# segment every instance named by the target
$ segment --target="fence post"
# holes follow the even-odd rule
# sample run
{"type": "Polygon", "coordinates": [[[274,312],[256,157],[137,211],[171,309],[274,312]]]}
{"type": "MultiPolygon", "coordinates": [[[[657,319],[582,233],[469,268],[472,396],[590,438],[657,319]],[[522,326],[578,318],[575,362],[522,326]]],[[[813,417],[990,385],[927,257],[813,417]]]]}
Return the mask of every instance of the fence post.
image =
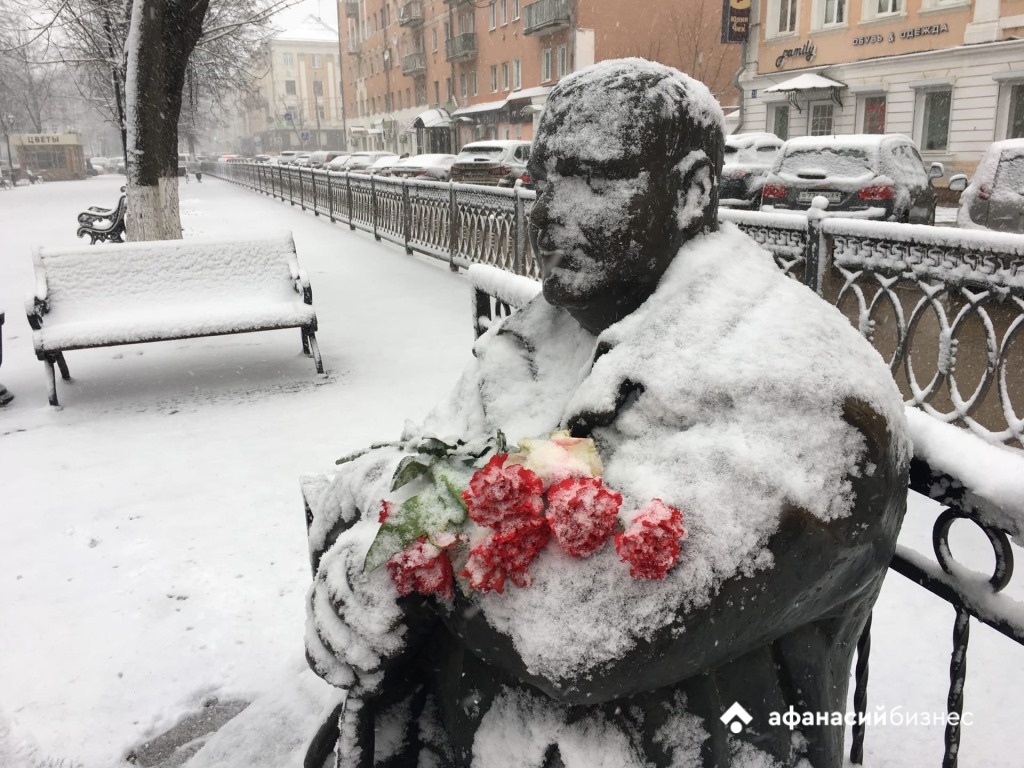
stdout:
{"type": "Polygon", "coordinates": [[[301,173],[302,175],[301,167],[297,167],[298,179],[299,183],[300,209],[305,210],[304,184],[302,178],[301,173]]]}
{"type": "Polygon", "coordinates": [[[353,199],[352,195],[350,175],[348,171],[345,171],[347,198],[348,222],[351,230],[355,230],[356,228],[353,215],[353,199]]]}
{"type": "Polygon", "coordinates": [[[334,197],[331,182],[332,173],[328,170],[326,173],[326,186],[328,202],[328,212],[330,220],[333,224],[335,220],[334,213],[334,197]]]}
{"type": "Polygon", "coordinates": [[[822,251],[821,223],[825,217],[825,210],[829,202],[823,197],[819,196],[812,200],[811,206],[807,213],[807,240],[805,248],[804,283],[812,290],[820,295],[822,290],[822,281],[824,261],[822,251]]]}
{"type": "Polygon", "coordinates": [[[404,240],[405,250],[408,255],[412,255],[413,251],[411,244],[411,224],[412,218],[411,201],[408,182],[408,178],[401,178],[402,191],[403,236],[404,240]]]}
{"type": "Polygon", "coordinates": [[[378,232],[378,204],[374,176],[372,173],[369,177],[370,183],[371,211],[372,228],[374,239],[380,242],[381,238],[378,232]]]}
{"type": "Polygon", "coordinates": [[[525,206],[519,188],[514,188],[514,205],[513,260],[512,270],[515,274],[526,275],[525,262],[527,227],[525,217],[525,206]]]}
{"type": "Polygon", "coordinates": [[[312,209],[315,216],[319,216],[318,205],[317,183],[316,180],[315,169],[311,169],[311,180],[313,197],[312,204],[312,209]]]}
{"type": "Polygon", "coordinates": [[[449,266],[451,271],[458,272],[458,266],[455,259],[458,251],[459,223],[458,218],[456,193],[454,182],[449,181],[449,204],[450,230],[449,234],[450,240],[449,248],[450,254],[449,266]]]}
{"type": "Polygon", "coordinates": [[[291,168],[289,168],[288,179],[288,197],[290,205],[294,206],[294,196],[292,186],[292,178],[293,176],[291,168]]]}

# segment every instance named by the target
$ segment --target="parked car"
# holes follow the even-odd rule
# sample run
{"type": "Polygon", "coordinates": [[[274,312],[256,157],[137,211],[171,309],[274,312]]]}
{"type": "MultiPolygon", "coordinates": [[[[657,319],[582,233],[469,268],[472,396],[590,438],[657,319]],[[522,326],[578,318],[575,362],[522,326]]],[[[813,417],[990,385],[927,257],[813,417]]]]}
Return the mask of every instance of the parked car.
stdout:
{"type": "Polygon", "coordinates": [[[301,167],[310,167],[310,159],[311,153],[299,153],[292,164],[301,167]]]}
{"type": "Polygon", "coordinates": [[[338,157],[346,156],[350,153],[337,150],[319,150],[310,154],[309,161],[309,167],[316,168],[321,168],[331,161],[338,157]]]}
{"type": "Polygon", "coordinates": [[[284,165],[290,165],[295,161],[299,153],[293,150],[284,150],[277,156],[277,163],[284,165]]]}
{"type": "Polygon", "coordinates": [[[512,187],[518,179],[526,173],[526,166],[530,156],[531,143],[527,141],[513,140],[493,140],[472,142],[463,146],[450,170],[451,181],[506,187],[512,187]]]}
{"type": "Polygon", "coordinates": [[[768,174],[771,170],[784,143],[779,137],[772,133],[757,132],[742,134],[733,134],[726,136],[724,151],[724,163],[720,183],[720,204],[729,207],[758,209],[761,201],[761,189],[768,174]]]}
{"type": "Polygon", "coordinates": [[[271,160],[271,156],[264,154],[256,154],[252,159],[253,162],[260,163],[266,163],[271,160]]]}
{"type": "Polygon", "coordinates": [[[829,201],[828,210],[845,216],[902,222],[934,224],[937,195],[931,182],[944,174],[942,163],[932,163],[927,170],[915,144],[907,137],[895,134],[852,134],[836,136],[798,137],[786,142],[762,189],[761,211],[808,210],[814,197],[821,196],[829,201]]]}
{"type": "Polygon", "coordinates": [[[950,177],[950,190],[961,191],[957,216],[957,225],[965,228],[982,228],[1006,232],[1024,233],[1024,139],[1010,139],[992,143],[983,156],[969,185],[965,174],[956,174],[950,177]]]}
{"type": "Polygon", "coordinates": [[[393,153],[381,151],[359,151],[343,157],[338,157],[333,160],[326,166],[328,170],[337,171],[350,171],[363,170],[371,165],[382,156],[393,155],[393,153]]]}
{"type": "Polygon", "coordinates": [[[415,178],[445,181],[449,180],[451,166],[457,158],[455,154],[422,154],[399,160],[390,170],[390,175],[394,177],[407,178],[415,178]]]}
{"type": "Polygon", "coordinates": [[[396,154],[390,153],[379,157],[371,164],[362,168],[354,168],[352,172],[370,175],[388,175],[391,168],[398,161],[400,156],[396,154]]]}

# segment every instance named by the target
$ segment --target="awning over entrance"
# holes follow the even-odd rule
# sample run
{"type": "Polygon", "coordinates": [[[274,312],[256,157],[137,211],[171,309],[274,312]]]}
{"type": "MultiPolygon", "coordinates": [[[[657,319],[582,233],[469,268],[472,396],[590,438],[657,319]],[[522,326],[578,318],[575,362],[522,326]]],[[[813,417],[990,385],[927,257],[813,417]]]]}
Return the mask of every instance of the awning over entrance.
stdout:
{"type": "Polygon", "coordinates": [[[764,89],[761,93],[786,93],[788,101],[799,109],[797,99],[801,96],[806,99],[810,98],[810,91],[827,91],[830,97],[837,105],[842,106],[840,91],[847,88],[846,84],[814,73],[805,73],[764,89]]]}
{"type": "Polygon", "coordinates": [[[432,128],[449,127],[452,121],[451,117],[447,111],[442,109],[430,109],[423,112],[414,119],[411,125],[412,128],[432,128]]]}

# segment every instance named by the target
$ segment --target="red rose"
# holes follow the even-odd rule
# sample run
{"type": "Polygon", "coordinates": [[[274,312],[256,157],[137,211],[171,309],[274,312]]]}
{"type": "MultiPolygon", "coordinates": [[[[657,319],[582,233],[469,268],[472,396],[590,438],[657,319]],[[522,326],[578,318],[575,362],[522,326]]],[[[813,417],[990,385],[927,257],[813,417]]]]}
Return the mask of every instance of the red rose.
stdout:
{"type": "Polygon", "coordinates": [[[680,554],[680,541],[687,535],[682,523],[682,512],[665,504],[659,499],[653,499],[639,512],[625,531],[615,535],[615,547],[622,561],[630,563],[630,575],[635,578],[661,580],[676,563],[680,554]]]}
{"type": "Polygon", "coordinates": [[[480,470],[475,473],[462,497],[467,504],[469,517],[477,524],[503,531],[517,527],[534,519],[543,511],[543,483],[536,474],[520,465],[503,466],[508,454],[497,454],[480,470]]]}
{"type": "Polygon", "coordinates": [[[445,551],[427,541],[425,536],[395,555],[386,563],[386,567],[400,595],[408,595],[415,592],[425,595],[437,594],[446,599],[453,598],[453,570],[450,559],[445,551]]]}
{"type": "Polygon", "coordinates": [[[550,530],[544,517],[537,516],[515,528],[495,532],[481,544],[471,550],[464,570],[460,575],[469,579],[470,587],[482,592],[503,592],[506,579],[521,587],[529,586],[532,580],[526,570],[550,539],[550,530]]]}
{"type": "Polygon", "coordinates": [[[390,501],[382,500],[377,521],[382,524],[390,517],[393,507],[390,501]]]}
{"type": "Polygon", "coordinates": [[[556,541],[569,554],[575,557],[585,558],[597,551],[612,534],[616,524],[618,510],[622,502],[621,494],[608,489],[599,477],[569,478],[551,486],[547,495],[548,507],[546,515],[556,541]]]}

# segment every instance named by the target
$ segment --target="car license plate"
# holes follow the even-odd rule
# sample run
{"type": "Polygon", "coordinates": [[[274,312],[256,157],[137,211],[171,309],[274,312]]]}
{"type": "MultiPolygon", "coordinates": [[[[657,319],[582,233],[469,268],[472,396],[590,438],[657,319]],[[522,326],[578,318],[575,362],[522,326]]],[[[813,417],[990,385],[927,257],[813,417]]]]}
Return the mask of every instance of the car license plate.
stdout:
{"type": "Polygon", "coordinates": [[[824,196],[828,201],[833,203],[841,201],[843,196],[841,192],[837,191],[824,191],[807,190],[798,192],[798,202],[810,202],[815,196],[824,196]]]}

